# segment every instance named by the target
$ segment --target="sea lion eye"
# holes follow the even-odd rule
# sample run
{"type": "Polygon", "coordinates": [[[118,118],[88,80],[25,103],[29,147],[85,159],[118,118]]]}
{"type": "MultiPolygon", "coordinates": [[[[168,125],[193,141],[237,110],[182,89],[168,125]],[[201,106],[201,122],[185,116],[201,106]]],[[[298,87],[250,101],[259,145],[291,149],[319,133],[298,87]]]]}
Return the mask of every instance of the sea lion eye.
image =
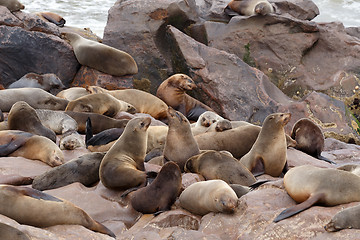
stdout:
{"type": "Polygon", "coordinates": [[[211,121],[214,123],[217,121],[215,120],[211,121]]]}

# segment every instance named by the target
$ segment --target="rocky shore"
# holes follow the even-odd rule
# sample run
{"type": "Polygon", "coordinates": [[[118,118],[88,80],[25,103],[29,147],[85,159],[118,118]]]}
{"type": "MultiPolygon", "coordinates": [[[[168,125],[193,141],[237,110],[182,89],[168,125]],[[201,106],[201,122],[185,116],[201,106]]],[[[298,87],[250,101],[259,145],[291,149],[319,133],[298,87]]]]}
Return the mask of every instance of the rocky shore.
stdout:
{"type": "MultiPolygon", "coordinates": [[[[4,89],[29,72],[41,74],[52,73],[57,75],[66,87],[97,85],[109,89],[136,88],[155,94],[160,83],[175,72],[189,75],[198,87],[189,94],[208,105],[223,117],[232,120],[243,120],[260,125],[268,114],[276,112],[289,112],[293,115],[285,130],[289,134],[296,120],[305,117],[309,118],[320,126],[326,138],[323,155],[338,164],[333,166],[292,148],[287,149],[287,159],[289,167],[307,164],[329,168],[360,163],[359,111],[360,59],[360,28],[344,28],[341,22],[317,23],[310,21],[320,12],[312,0],[270,0],[277,12],[264,16],[227,16],[223,11],[229,1],[221,0],[118,0],[109,11],[108,20],[104,33],[104,39],[100,39],[88,29],[77,29],[67,26],[60,28],[33,15],[22,12],[12,12],[0,5],[0,89],[4,89]],[[135,59],[140,72],[133,76],[115,77],[81,65],[77,61],[71,46],[60,34],[67,31],[74,32],[127,52],[135,59]]],[[[156,216],[136,212],[126,200],[120,198],[121,193],[107,189],[100,182],[91,186],[75,183],[45,192],[74,203],[115,233],[119,239],[356,239],[360,230],[348,229],[333,233],[325,232],[324,227],[337,212],[345,208],[360,204],[356,202],[331,207],[315,206],[293,217],[274,224],[273,219],[284,209],[296,204],[285,190],[282,178],[263,175],[259,178],[273,180],[239,198],[239,205],[234,214],[211,213],[201,217],[185,211],[176,202],[171,210],[156,216]]],[[[33,239],[113,239],[107,235],[96,233],[77,225],[60,225],[42,229],[20,224],[0,214],[0,222],[8,224],[26,233],[33,239]]],[[[32,177],[37,176],[52,168],[44,163],[19,157],[0,157],[0,182],[4,183],[13,176],[32,177]]],[[[63,150],[66,162],[90,152],[83,147],[75,150],[63,150]]],[[[183,188],[203,179],[200,175],[187,173],[182,176],[183,188]]],[[[145,168],[159,170],[157,166],[146,164],[145,168]]]]}

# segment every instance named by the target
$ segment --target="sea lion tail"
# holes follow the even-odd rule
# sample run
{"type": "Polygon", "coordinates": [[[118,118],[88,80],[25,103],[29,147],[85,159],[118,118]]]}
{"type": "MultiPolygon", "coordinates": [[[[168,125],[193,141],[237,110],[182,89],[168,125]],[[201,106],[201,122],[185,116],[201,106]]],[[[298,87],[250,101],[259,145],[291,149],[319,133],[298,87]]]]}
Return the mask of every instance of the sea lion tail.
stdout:
{"type": "Polygon", "coordinates": [[[86,148],[87,148],[89,144],[88,145],[89,140],[93,137],[92,128],[91,120],[90,117],[88,117],[86,123],[85,138],[86,148]]]}

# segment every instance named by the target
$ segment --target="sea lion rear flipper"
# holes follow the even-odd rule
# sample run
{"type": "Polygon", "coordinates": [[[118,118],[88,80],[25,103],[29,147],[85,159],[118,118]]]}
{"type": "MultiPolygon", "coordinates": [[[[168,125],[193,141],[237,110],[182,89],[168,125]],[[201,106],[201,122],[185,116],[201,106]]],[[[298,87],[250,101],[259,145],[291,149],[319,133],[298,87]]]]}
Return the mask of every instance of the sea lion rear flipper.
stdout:
{"type": "Polygon", "coordinates": [[[85,139],[86,147],[88,147],[89,143],[88,143],[91,138],[93,137],[92,126],[90,117],[88,117],[86,121],[85,139]]]}
{"type": "Polygon", "coordinates": [[[104,225],[99,222],[95,221],[93,222],[95,222],[94,226],[90,226],[90,229],[94,231],[100,232],[101,233],[106,234],[114,238],[116,238],[116,235],[109,229],[104,225]]]}
{"type": "Polygon", "coordinates": [[[39,199],[46,200],[50,201],[63,202],[62,200],[53,196],[42,192],[38,190],[26,187],[18,187],[21,189],[17,191],[21,192],[24,195],[34,198],[39,199]]]}
{"type": "Polygon", "coordinates": [[[337,163],[319,154],[317,157],[319,160],[322,160],[327,162],[331,164],[335,164],[336,166],[337,163]]]}
{"type": "Polygon", "coordinates": [[[130,193],[139,189],[139,187],[135,187],[128,189],[122,193],[123,194],[119,197],[124,198],[125,197],[130,193]]]}
{"type": "Polygon", "coordinates": [[[312,195],[305,201],[292,207],[286,209],[279,214],[279,215],[272,221],[276,223],[284,219],[288,218],[309,208],[312,206],[324,197],[325,194],[323,193],[319,193],[312,195]]]}
{"type": "Polygon", "coordinates": [[[59,21],[54,18],[49,14],[45,13],[43,13],[41,14],[43,18],[44,18],[48,21],[52,23],[53,23],[59,27],[63,27],[66,22],[63,18],[59,19],[61,20],[59,21]]]}
{"type": "Polygon", "coordinates": [[[190,109],[186,116],[189,121],[197,121],[200,115],[205,112],[207,111],[209,111],[204,108],[200,106],[197,106],[192,109],[190,109]]]}
{"type": "Polygon", "coordinates": [[[259,180],[257,181],[248,187],[252,189],[250,190],[253,190],[257,188],[263,184],[272,180],[259,180]]]}
{"type": "Polygon", "coordinates": [[[0,145],[0,157],[4,157],[9,155],[10,154],[15,151],[22,146],[23,146],[28,139],[27,137],[18,137],[16,138],[11,140],[8,144],[0,145]]]}

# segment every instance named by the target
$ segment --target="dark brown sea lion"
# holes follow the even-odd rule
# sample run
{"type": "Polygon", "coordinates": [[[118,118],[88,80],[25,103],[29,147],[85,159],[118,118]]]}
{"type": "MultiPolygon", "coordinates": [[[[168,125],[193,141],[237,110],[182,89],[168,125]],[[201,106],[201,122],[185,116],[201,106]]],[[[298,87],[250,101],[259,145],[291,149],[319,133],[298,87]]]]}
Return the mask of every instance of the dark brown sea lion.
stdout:
{"type": "Polygon", "coordinates": [[[19,101],[14,104],[10,110],[8,117],[8,126],[10,130],[19,130],[32,133],[38,135],[43,136],[48,138],[54,142],[56,142],[56,135],[54,131],[47,127],[42,124],[34,108],[33,109],[30,105],[23,101],[19,101]]]}
{"type": "Polygon", "coordinates": [[[113,189],[125,190],[131,188],[145,185],[146,181],[146,175],[144,165],[144,161],[146,153],[147,130],[151,122],[151,118],[134,118],[129,121],[125,128],[124,132],[106,154],[101,162],[99,175],[101,181],[105,187],[113,189]]]}
{"type": "Polygon", "coordinates": [[[19,223],[39,227],[48,227],[56,225],[71,224],[81,225],[91,230],[109,235],[115,238],[115,235],[110,230],[100,223],[94,220],[84,211],[70,202],[54,197],[50,195],[34,189],[26,187],[18,187],[7,185],[0,185],[0,213],[8,217],[13,219],[19,223]]]}
{"type": "Polygon", "coordinates": [[[331,206],[360,201],[360,177],[349,172],[341,170],[328,168],[320,168],[309,165],[302,165],[291,169],[284,175],[284,183],[287,193],[299,204],[284,210],[275,218],[274,222],[277,222],[292,216],[316,204],[327,206],[331,206]]]}
{"type": "Polygon", "coordinates": [[[206,111],[215,111],[208,106],[194,98],[185,93],[187,92],[185,91],[195,89],[196,85],[192,79],[188,76],[184,74],[175,74],[164,80],[160,85],[157,90],[156,96],[163,100],[166,104],[185,115],[190,121],[197,121],[200,115],[206,111]]]}
{"type": "Polygon", "coordinates": [[[131,204],[134,209],[144,214],[157,213],[164,211],[170,210],[171,206],[179,195],[181,190],[181,173],[180,169],[176,163],[172,162],[167,162],[161,169],[154,181],[149,185],[143,188],[138,189],[138,190],[131,194],[131,204]]]}

